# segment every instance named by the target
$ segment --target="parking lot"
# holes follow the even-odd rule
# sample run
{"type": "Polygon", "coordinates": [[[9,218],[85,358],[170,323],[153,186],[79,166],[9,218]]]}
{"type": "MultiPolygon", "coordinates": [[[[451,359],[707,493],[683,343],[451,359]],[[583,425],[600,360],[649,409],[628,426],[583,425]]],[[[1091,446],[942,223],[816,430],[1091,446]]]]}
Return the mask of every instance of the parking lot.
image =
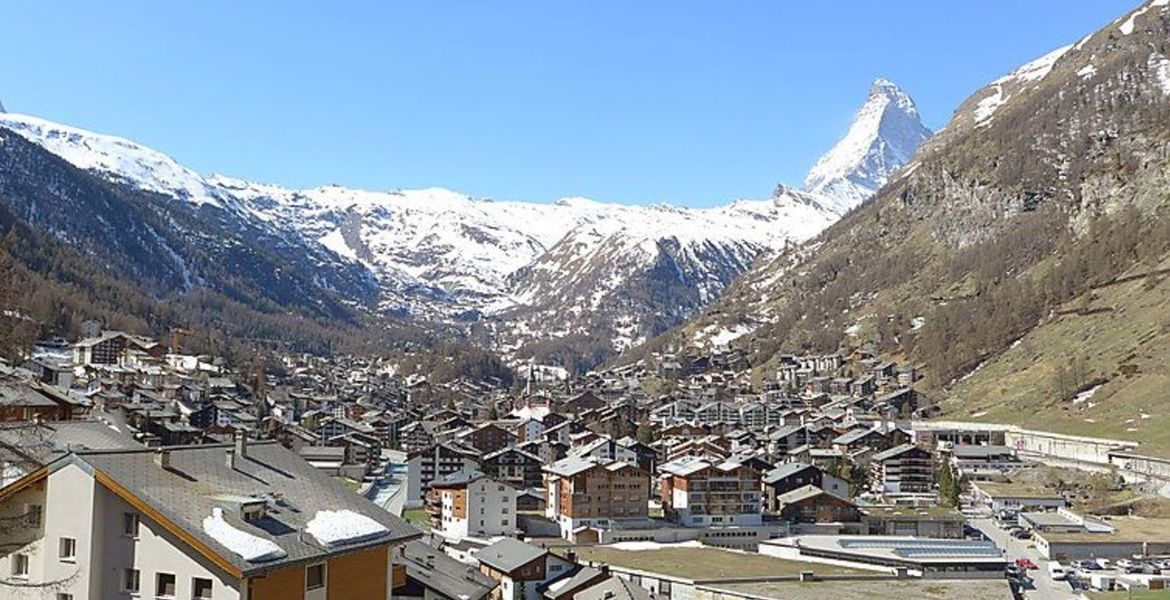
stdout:
{"type": "Polygon", "coordinates": [[[1067,575],[1065,579],[1055,580],[1050,576],[1049,567],[1050,562],[1041,555],[1030,539],[1013,536],[1010,529],[987,515],[971,516],[969,523],[1005,550],[1005,556],[1013,565],[1020,559],[1030,560],[1037,567],[1024,570],[1029,581],[1023,588],[1025,598],[1043,600],[1055,599],[1064,600],[1079,597],[1082,591],[1088,588],[1093,575],[1109,577],[1116,581],[1128,573],[1141,572],[1144,567],[1146,573],[1155,574],[1166,566],[1158,561],[1145,562],[1128,560],[1116,561],[1071,561],[1059,563],[1065,568],[1067,575]]]}
{"type": "Polygon", "coordinates": [[[1079,597],[1079,592],[1074,591],[1068,581],[1055,581],[1049,576],[1048,562],[1031,544],[1030,540],[1017,539],[1001,528],[989,516],[970,519],[971,525],[978,529],[1005,551],[1005,556],[1012,563],[1021,558],[1031,560],[1037,568],[1026,571],[1031,584],[1024,584],[1023,589],[1025,598],[1040,600],[1067,600],[1079,597]]]}

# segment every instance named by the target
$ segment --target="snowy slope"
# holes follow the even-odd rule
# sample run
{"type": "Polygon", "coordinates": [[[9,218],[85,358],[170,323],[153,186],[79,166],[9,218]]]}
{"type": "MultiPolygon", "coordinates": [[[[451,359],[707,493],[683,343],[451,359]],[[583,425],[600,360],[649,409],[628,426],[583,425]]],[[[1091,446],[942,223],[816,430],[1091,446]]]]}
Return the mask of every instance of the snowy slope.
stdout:
{"type": "Polygon", "coordinates": [[[894,83],[886,79],[878,78],[872,85],[866,101],[858,111],[848,132],[832,149],[818,160],[807,175],[804,184],[809,192],[827,197],[826,204],[842,213],[859,204],[873,195],[897,169],[909,161],[921,143],[930,137],[930,131],[922,124],[914,101],[894,83]]]}
{"type": "Polygon", "coordinates": [[[46,149],[81,169],[95,172],[146,191],[168,195],[198,204],[222,205],[223,201],[201,176],[163,154],[120,137],[99,134],[26,115],[0,112],[0,126],[7,127],[36,142],[46,149]]]}
{"type": "Polygon", "coordinates": [[[904,163],[925,133],[911,99],[891,83],[879,79],[845,139],[816,164],[805,191],[780,187],[771,199],[737,201],[707,209],[609,204],[576,197],[545,204],[481,199],[440,188],[374,191],[331,186],[301,190],[215,175],[206,178],[161,153],[131,141],[22,115],[0,114],[0,123],[77,166],[123,185],[224,212],[243,225],[296,240],[295,251],[308,253],[321,268],[342,264],[368,270],[378,280],[381,310],[444,321],[491,316],[503,323],[498,329],[508,345],[518,347],[531,339],[596,329],[597,323],[574,315],[607,315],[616,348],[650,335],[702,308],[764,254],[811,238],[879,187],[892,170],[904,163]]]}

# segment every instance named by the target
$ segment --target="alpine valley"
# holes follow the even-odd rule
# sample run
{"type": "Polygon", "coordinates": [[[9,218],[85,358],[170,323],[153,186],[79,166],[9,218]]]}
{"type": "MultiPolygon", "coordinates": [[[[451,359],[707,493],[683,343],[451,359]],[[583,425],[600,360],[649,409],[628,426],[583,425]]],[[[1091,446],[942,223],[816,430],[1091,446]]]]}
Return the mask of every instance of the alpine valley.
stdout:
{"type": "Polygon", "coordinates": [[[677,350],[716,332],[735,331],[734,345],[746,351],[758,382],[774,376],[785,355],[853,350],[890,360],[908,360],[924,378],[917,385],[927,398],[919,414],[1022,424],[1066,433],[1132,439],[1164,452],[1170,448],[1170,421],[1161,392],[1169,378],[1170,328],[1165,304],[1170,294],[1170,39],[1170,1],[1152,0],[1070,45],[1055,50],[982,87],[958,107],[953,116],[875,196],[803,246],[773,255],[739,279],[702,315],[624,358],[628,360],[677,350]]]}
{"type": "MultiPolygon", "coordinates": [[[[876,80],[846,136],[813,167],[802,190],[780,185],[770,198],[739,200],[708,209],[610,204],[570,197],[551,203],[497,201],[440,189],[369,191],[336,186],[296,189],[195,172],[166,155],[134,142],[20,114],[0,114],[0,209],[5,212],[4,229],[65,253],[121,283],[145,294],[130,311],[149,328],[209,325],[147,306],[153,300],[212,296],[243,311],[296,315],[327,329],[333,324],[390,324],[456,333],[512,361],[531,359],[579,372],[684,322],[720,297],[725,288],[759,261],[814,237],[877,191],[929,136],[910,97],[890,81],[876,80]]],[[[278,339],[292,333],[282,325],[229,329],[227,334],[278,339]]],[[[32,272],[38,259],[25,242],[26,252],[13,252],[32,272]]],[[[63,285],[85,279],[74,272],[49,275],[63,285]]],[[[66,319],[61,301],[57,313],[29,315],[40,321],[66,319]]]]}

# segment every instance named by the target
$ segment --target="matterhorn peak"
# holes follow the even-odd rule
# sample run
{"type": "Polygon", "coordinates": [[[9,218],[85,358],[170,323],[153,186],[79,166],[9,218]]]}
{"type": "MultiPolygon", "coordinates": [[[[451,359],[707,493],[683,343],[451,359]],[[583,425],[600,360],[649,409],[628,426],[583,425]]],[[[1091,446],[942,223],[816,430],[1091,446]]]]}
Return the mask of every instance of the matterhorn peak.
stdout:
{"type": "Polygon", "coordinates": [[[865,102],[857,112],[848,133],[827,153],[820,158],[807,175],[804,183],[808,191],[825,196],[830,204],[840,212],[844,212],[866,200],[878,191],[892,173],[909,161],[918,147],[932,133],[922,123],[916,106],[912,98],[891,80],[880,77],[873,81],[865,102]]]}

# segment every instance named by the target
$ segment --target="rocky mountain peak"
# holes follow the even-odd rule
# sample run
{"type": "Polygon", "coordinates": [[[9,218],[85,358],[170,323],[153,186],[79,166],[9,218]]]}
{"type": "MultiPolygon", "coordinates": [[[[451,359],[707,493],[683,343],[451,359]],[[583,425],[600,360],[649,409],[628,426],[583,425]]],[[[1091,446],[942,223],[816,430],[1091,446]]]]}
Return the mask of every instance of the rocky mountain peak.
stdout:
{"type": "Polygon", "coordinates": [[[840,212],[844,212],[866,200],[882,186],[893,172],[909,161],[920,144],[932,134],[923,124],[913,99],[892,81],[884,78],[877,78],[870,87],[867,99],[857,112],[848,133],[827,153],[820,158],[809,172],[804,183],[807,191],[827,197],[827,204],[840,212]]]}

